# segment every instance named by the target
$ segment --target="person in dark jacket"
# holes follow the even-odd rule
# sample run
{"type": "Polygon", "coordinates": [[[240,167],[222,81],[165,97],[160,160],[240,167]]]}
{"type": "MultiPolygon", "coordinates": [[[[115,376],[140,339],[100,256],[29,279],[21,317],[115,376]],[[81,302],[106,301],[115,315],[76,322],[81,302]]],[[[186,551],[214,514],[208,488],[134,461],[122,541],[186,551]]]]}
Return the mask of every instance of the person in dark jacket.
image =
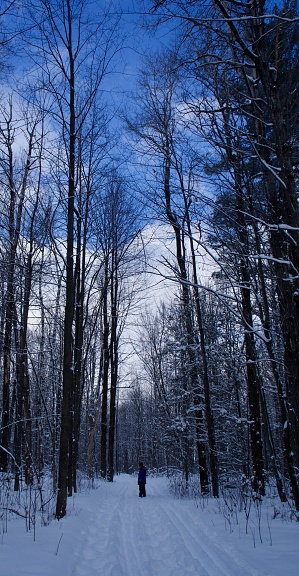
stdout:
{"type": "Polygon", "coordinates": [[[146,468],[144,467],[142,462],[140,462],[139,465],[138,479],[139,493],[139,497],[146,497],[145,484],[146,486],[146,468]]]}

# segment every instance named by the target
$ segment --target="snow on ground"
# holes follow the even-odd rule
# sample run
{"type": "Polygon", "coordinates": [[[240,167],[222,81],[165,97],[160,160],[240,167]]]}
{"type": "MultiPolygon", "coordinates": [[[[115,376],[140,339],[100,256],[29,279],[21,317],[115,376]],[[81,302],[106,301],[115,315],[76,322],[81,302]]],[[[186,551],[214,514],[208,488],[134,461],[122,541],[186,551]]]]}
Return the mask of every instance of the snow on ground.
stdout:
{"type": "Polygon", "coordinates": [[[121,475],[112,483],[101,482],[98,488],[86,494],[81,493],[68,501],[68,516],[59,522],[55,520],[49,526],[36,528],[35,541],[32,532],[26,532],[23,519],[17,517],[9,522],[8,532],[1,535],[0,548],[0,576],[141,576],[278,576],[299,576],[299,523],[268,518],[262,526],[262,545],[258,536],[258,526],[253,517],[248,534],[245,533],[245,523],[239,522],[232,531],[226,528],[224,517],[219,512],[214,499],[203,507],[193,500],[175,498],[169,493],[166,478],[148,478],[147,489],[147,498],[138,498],[136,476],[121,475]]]}

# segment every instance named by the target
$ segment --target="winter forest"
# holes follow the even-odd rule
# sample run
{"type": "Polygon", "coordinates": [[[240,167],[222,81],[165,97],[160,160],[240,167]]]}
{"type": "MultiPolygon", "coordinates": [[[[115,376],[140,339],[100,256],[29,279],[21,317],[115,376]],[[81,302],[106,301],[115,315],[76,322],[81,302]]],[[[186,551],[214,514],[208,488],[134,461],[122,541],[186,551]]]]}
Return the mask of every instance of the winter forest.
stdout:
{"type": "Polygon", "coordinates": [[[131,2],[75,0],[0,0],[0,460],[0,519],[10,510],[22,515],[21,493],[34,494],[25,511],[32,519],[37,512],[61,520],[68,512],[68,498],[79,490],[82,480],[102,478],[111,483],[119,473],[134,474],[141,459],[152,474],[166,474],[181,493],[196,488],[203,497],[216,499],[237,492],[240,498],[262,502],[269,491],[288,507],[290,518],[299,519],[299,154],[299,14],[296,0],[163,0],[136,0],[131,2]]]}

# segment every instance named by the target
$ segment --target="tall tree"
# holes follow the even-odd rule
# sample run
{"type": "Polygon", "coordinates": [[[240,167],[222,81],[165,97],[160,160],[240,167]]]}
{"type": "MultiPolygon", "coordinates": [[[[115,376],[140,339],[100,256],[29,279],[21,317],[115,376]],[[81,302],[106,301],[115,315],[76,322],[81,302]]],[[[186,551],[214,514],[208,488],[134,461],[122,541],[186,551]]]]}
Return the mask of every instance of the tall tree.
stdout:
{"type": "MultiPolygon", "coordinates": [[[[296,151],[298,123],[298,100],[296,96],[298,89],[298,10],[296,2],[281,1],[274,8],[271,2],[258,1],[248,4],[231,1],[214,0],[203,5],[192,2],[165,1],[152,3],[154,12],[164,20],[175,18],[180,20],[186,43],[190,50],[185,60],[196,72],[199,80],[205,88],[205,72],[215,77],[218,71],[218,80],[226,85],[227,90],[232,87],[229,107],[237,113],[239,123],[234,124],[234,131],[243,131],[242,137],[246,144],[245,156],[250,155],[257,160],[263,183],[265,210],[255,216],[266,226],[277,288],[284,353],[284,374],[286,403],[282,411],[284,415],[283,432],[286,458],[289,463],[289,472],[294,500],[298,510],[298,479],[296,471],[298,450],[298,387],[298,296],[298,211],[296,175],[298,160],[296,151]],[[289,428],[291,432],[291,451],[289,433],[284,431],[289,428]]],[[[202,126],[206,122],[202,115],[202,126]]],[[[258,257],[269,257],[261,253],[258,257]]],[[[219,107],[218,114],[224,110],[219,107]]],[[[210,92],[207,86],[206,95],[210,92]]]]}
{"type": "Polygon", "coordinates": [[[102,204],[99,208],[95,224],[105,232],[98,239],[103,266],[101,292],[102,302],[102,350],[99,382],[102,388],[100,465],[101,475],[112,482],[114,476],[116,425],[119,372],[119,351],[120,339],[133,298],[135,289],[134,276],[139,265],[140,257],[139,249],[135,240],[139,233],[137,208],[134,204],[134,198],[129,195],[126,183],[113,171],[102,197],[102,204]]]}
{"type": "Polygon", "coordinates": [[[34,278],[35,259],[42,248],[42,237],[38,220],[41,191],[41,179],[44,137],[43,120],[38,113],[35,118],[29,106],[26,116],[27,131],[32,142],[33,152],[31,156],[29,186],[30,190],[26,204],[26,217],[23,228],[24,287],[21,293],[20,316],[15,332],[18,332],[18,341],[16,359],[16,397],[17,401],[15,431],[15,457],[17,465],[15,480],[15,490],[19,490],[19,472],[22,463],[20,457],[22,451],[25,455],[25,482],[28,486],[32,480],[32,443],[31,398],[28,351],[28,334],[29,314],[32,297],[32,286],[34,278]],[[37,172],[35,180],[32,176],[37,172]]]}
{"type": "MultiPolygon", "coordinates": [[[[30,119],[25,117],[23,130],[18,121],[14,120],[14,115],[12,99],[10,99],[7,106],[2,106],[3,122],[0,132],[2,143],[1,166],[3,192],[6,197],[2,199],[3,205],[3,213],[8,221],[3,225],[6,232],[5,242],[8,243],[7,254],[6,293],[4,319],[3,364],[3,397],[2,430],[0,458],[1,468],[7,471],[11,432],[10,411],[11,385],[12,335],[13,328],[18,324],[16,301],[16,290],[17,256],[19,248],[21,230],[23,222],[24,206],[27,198],[29,183],[29,174],[38,159],[38,143],[37,127],[39,119],[30,119]],[[21,137],[22,133],[27,141],[27,148],[25,152],[25,161],[18,166],[13,145],[15,138],[21,137]]],[[[26,395],[24,388],[22,393],[18,394],[19,400],[19,417],[23,411],[23,404],[22,397],[26,395]]],[[[21,333],[21,347],[25,348],[24,333],[21,333]]],[[[26,298],[28,307],[30,295],[30,282],[26,298]]],[[[24,319],[24,330],[26,330],[26,319],[28,315],[27,309],[24,319]]]]}
{"type": "MultiPolygon", "coordinates": [[[[63,382],[58,483],[58,494],[56,510],[57,519],[63,517],[66,512],[67,493],[72,489],[69,477],[73,468],[71,464],[70,442],[73,427],[72,410],[74,399],[74,371],[80,370],[80,361],[74,362],[74,321],[76,316],[78,326],[81,320],[75,315],[76,295],[76,281],[80,282],[79,276],[75,277],[75,265],[74,251],[77,222],[82,216],[79,212],[78,185],[80,181],[80,173],[79,138],[86,123],[99,92],[99,88],[116,48],[113,40],[115,29],[115,19],[106,13],[99,15],[91,12],[91,6],[83,1],[64,0],[63,2],[44,0],[38,3],[32,2],[30,16],[36,27],[31,40],[31,57],[35,59],[40,67],[40,78],[37,86],[46,96],[47,105],[53,128],[58,133],[62,143],[60,166],[57,171],[58,177],[57,184],[61,194],[61,202],[66,212],[65,236],[66,240],[65,260],[66,266],[63,365],[63,382]]],[[[77,252],[82,248],[77,245],[77,252]]]]}
{"type": "MultiPolygon", "coordinates": [[[[141,106],[141,112],[135,122],[129,123],[131,128],[145,144],[152,155],[157,157],[161,170],[161,181],[162,199],[158,191],[160,213],[159,218],[165,218],[172,229],[175,241],[175,266],[171,267],[176,281],[180,283],[181,295],[185,313],[185,326],[189,341],[189,358],[191,386],[197,406],[196,418],[198,422],[198,431],[202,425],[203,411],[201,406],[201,379],[199,373],[199,351],[202,364],[202,382],[204,390],[204,412],[208,435],[208,451],[213,495],[218,497],[218,475],[213,416],[210,397],[210,380],[201,310],[198,291],[194,279],[197,279],[197,270],[190,211],[190,199],[192,195],[192,161],[190,157],[187,161],[188,139],[181,136],[178,126],[176,103],[176,84],[178,84],[178,74],[172,70],[178,65],[175,55],[170,54],[157,62],[151,62],[143,74],[142,85],[145,102],[141,106]],[[196,312],[194,316],[192,309],[193,304],[192,291],[196,302],[196,312]],[[190,251],[192,272],[190,279],[189,258],[190,251]],[[189,288],[193,281],[193,291],[189,288]],[[190,160],[189,169],[185,168],[190,160]]],[[[198,433],[198,456],[202,490],[206,491],[208,483],[205,449],[198,433]]],[[[151,203],[158,205],[157,197],[151,203]]]]}

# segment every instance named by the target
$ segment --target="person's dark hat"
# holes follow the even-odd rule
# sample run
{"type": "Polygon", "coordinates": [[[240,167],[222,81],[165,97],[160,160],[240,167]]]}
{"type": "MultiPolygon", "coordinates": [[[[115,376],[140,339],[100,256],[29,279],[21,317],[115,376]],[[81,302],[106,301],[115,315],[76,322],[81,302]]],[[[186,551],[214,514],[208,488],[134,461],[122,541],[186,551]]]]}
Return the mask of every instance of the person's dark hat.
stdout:
{"type": "Polygon", "coordinates": [[[139,462],[139,467],[143,467],[143,463],[141,462],[139,462]]]}

